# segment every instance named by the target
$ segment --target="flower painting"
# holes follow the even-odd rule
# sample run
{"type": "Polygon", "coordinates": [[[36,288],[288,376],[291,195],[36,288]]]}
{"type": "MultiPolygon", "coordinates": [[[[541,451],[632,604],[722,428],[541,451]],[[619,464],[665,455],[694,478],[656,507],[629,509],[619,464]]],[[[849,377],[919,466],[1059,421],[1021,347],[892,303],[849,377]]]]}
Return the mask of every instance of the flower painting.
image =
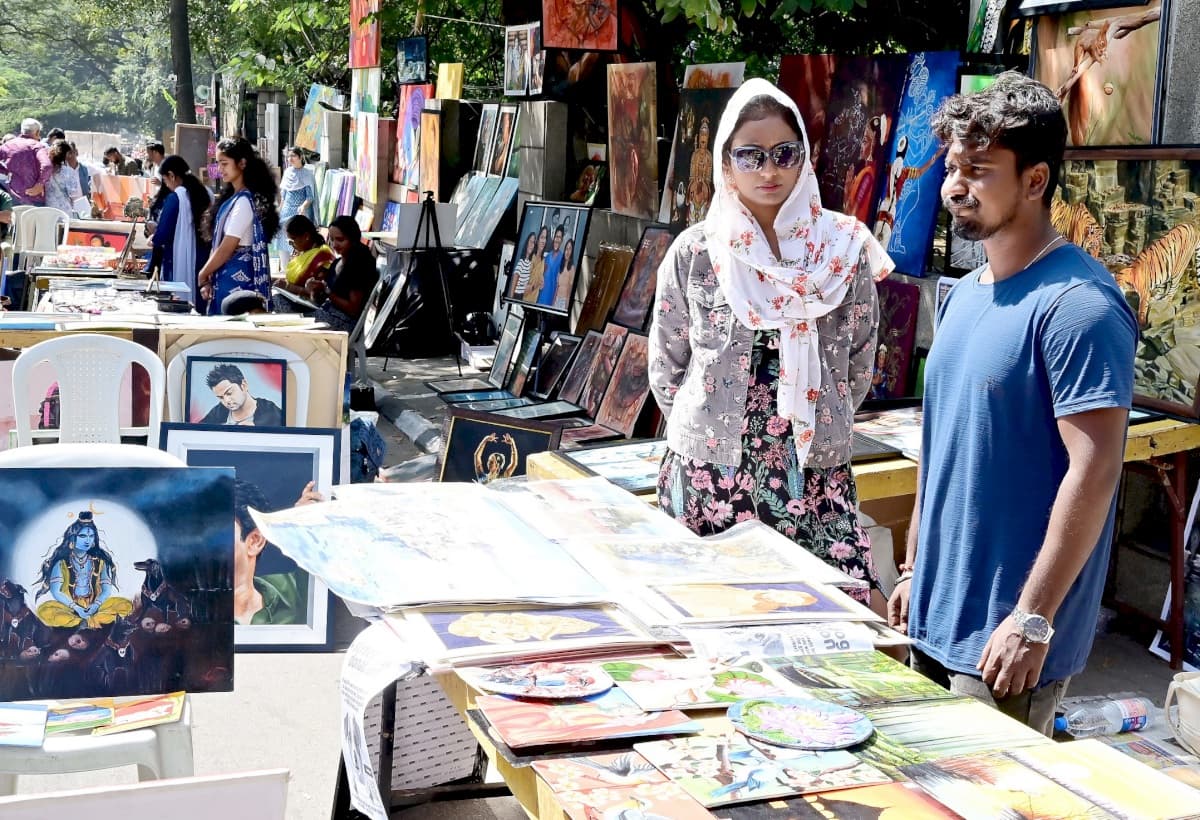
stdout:
{"type": "Polygon", "coordinates": [[[460,610],[424,612],[424,617],[447,649],[457,649],[490,645],[535,642],[551,642],[569,638],[592,637],[635,637],[633,633],[603,608],[568,608],[562,609],[499,610],[466,612],[460,610]]]}

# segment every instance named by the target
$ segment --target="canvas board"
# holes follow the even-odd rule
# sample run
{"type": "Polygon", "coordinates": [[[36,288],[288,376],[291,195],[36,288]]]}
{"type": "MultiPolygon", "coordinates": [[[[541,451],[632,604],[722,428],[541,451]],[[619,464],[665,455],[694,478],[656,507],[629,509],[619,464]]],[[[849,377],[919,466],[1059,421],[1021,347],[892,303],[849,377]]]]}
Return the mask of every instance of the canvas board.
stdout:
{"type": "Polygon", "coordinates": [[[657,133],[656,76],[655,63],[626,63],[608,65],[608,107],[609,167],[612,210],[616,213],[646,220],[654,220],[659,209],[657,133]]]}
{"type": "Polygon", "coordinates": [[[602,330],[620,294],[636,253],[632,247],[606,244],[601,244],[589,287],[574,328],[576,334],[602,330]]]}
{"type": "Polygon", "coordinates": [[[607,389],[595,415],[597,424],[607,427],[629,439],[633,432],[649,394],[648,361],[648,338],[639,334],[629,333],[626,337],[607,389]]]}
{"type": "Polygon", "coordinates": [[[585,6],[566,0],[542,0],[542,18],[544,48],[587,50],[585,51],[614,51],[618,49],[618,0],[597,0],[585,6]]]}
{"type": "Polygon", "coordinates": [[[611,324],[607,324],[590,370],[587,376],[578,403],[589,416],[596,416],[614,373],[624,345],[629,334],[626,328],[611,324]]]}
{"type": "Polygon", "coordinates": [[[349,67],[353,69],[376,67],[380,65],[381,50],[379,13],[381,6],[380,0],[350,0],[350,50],[349,67]]]}

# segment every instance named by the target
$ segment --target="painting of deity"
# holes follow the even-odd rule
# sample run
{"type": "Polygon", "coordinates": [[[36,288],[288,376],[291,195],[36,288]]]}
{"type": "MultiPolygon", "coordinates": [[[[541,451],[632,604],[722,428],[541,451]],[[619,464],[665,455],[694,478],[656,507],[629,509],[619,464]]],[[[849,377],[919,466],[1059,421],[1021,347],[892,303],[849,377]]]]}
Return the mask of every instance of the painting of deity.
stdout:
{"type": "Polygon", "coordinates": [[[426,100],[433,97],[435,87],[431,84],[400,85],[397,112],[397,144],[392,179],[399,184],[411,187],[419,187],[421,183],[420,166],[422,117],[426,100]]]}
{"type": "Polygon", "coordinates": [[[957,52],[924,52],[911,55],[900,106],[895,139],[885,171],[874,230],[875,236],[893,259],[899,272],[920,277],[926,274],[928,259],[940,206],[940,190],[944,175],[943,150],[931,129],[932,118],[943,101],[955,92],[959,56],[957,52]]]}
{"type": "Polygon", "coordinates": [[[917,320],[920,303],[920,289],[917,285],[900,281],[899,277],[884,279],[876,284],[880,311],[876,356],[868,398],[874,400],[904,397],[908,394],[910,383],[910,365],[915,344],[917,320]]]}
{"type": "Polygon", "coordinates": [[[732,88],[685,90],[681,93],[680,110],[677,121],[673,147],[658,217],[659,221],[682,227],[696,224],[706,216],[714,191],[714,162],[712,146],[720,119],[726,105],[735,92],[732,88]]]}
{"type": "Polygon", "coordinates": [[[0,638],[0,700],[50,699],[151,694],[175,691],[233,691],[233,469],[221,468],[15,468],[0,471],[0,605],[3,609],[0,638]]]}
{"type": "Polygon", "coordinates": [[[380,10],[380,0],[350,0],[350,55],[349,66],[353,69],[375,67],[380,65],[381,50],[379,14],[380,10]]]}
{"type": "Polygon", "coordinates": [[[618,49],[618,0],[542,0],[542,17],[544,48],[571,49],[591,51],[614,51],[618,49]]]}
{"type": "Polygon", "coordinates": [[[1068,122],[1068,146],[1145,145],[1153,142],[1157,132],[1158,83],[1163,29],[1161,22],[1162,0],[1154,0],[1146,5],[1083,11],[1039,17],[1036,25],[1033,65],[1033,76],[1057,93],[1068,122]]]}
{"type": "Polygon", "coordinates": [[[658,209],[656,74],[654,62],[608,65],[609,167],[612,208],[615,213],[653,221],[658,209]]]}

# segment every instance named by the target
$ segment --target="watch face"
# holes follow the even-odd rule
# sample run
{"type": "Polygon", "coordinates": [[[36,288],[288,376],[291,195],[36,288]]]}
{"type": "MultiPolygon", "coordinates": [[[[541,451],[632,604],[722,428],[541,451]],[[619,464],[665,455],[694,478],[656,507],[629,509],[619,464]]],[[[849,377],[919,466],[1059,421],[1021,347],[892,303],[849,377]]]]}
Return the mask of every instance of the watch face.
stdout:
{"type": "Polygon", "coordinates": [[[1027,617],[1022,626],[1022,632],[1028,641],[1036,643],[1044,643],[1048,641],[1051,633],[1051,629],[1048,621],[1044,617],[1037,615],[1031,615],[1027,617]]]}

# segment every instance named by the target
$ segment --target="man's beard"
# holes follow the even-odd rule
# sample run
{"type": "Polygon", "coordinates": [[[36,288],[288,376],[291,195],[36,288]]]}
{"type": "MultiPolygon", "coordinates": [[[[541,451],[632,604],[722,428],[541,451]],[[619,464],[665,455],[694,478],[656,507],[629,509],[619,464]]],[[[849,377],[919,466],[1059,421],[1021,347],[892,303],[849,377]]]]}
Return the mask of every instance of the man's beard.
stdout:
{"type": "MultiPolygon", "coordinates": [[[[957,237],[969,241],[977,242],[989,239],[997,233],[1006,228],[1016,219],[1017,209],[1015,204],[1002,219],[991,225],[987,225],[973,220],[969,217],[961,219],[953,214],[952,210],[951,232],[957,237]]],[[[972,197],[948,198],[943,201],[944,206],[949,210],[952,205],[970,207],[974,213],[978,213],[979,204],[978,200],[972,197]]]]}

